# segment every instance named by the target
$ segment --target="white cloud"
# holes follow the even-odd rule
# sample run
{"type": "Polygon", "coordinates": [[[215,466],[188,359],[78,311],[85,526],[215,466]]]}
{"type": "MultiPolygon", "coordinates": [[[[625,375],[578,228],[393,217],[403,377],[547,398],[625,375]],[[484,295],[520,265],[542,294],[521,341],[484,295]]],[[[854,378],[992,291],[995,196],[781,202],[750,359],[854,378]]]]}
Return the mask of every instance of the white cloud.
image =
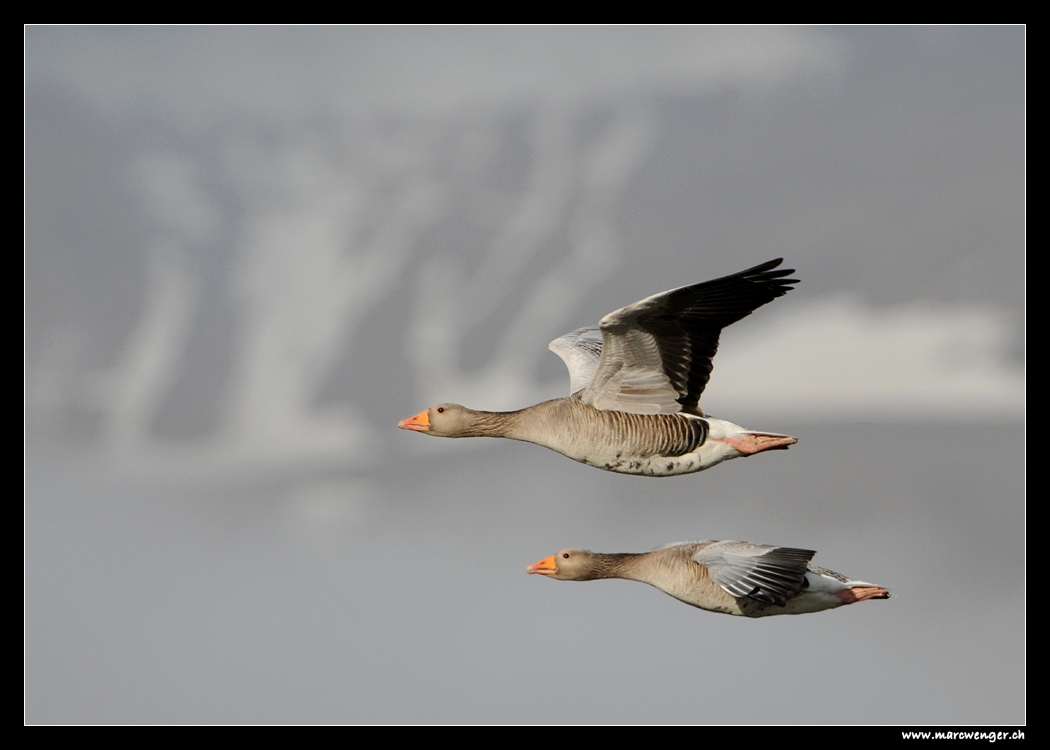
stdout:
{"type": "Polygon", "coordinates": [[[795,305],[793,310],[778,310],[774,320],[727,329],[703,403],[706,410],[739,421],[752,415],[786,414],[817,419],[870,420],[893,422],[917,420],[1012,421],[1025,416],[1025,370],[1009,358],[1011,329],[1008,315],[990,306],[924,303],[890,308],[873,308],[846,296],[795,305]]]}

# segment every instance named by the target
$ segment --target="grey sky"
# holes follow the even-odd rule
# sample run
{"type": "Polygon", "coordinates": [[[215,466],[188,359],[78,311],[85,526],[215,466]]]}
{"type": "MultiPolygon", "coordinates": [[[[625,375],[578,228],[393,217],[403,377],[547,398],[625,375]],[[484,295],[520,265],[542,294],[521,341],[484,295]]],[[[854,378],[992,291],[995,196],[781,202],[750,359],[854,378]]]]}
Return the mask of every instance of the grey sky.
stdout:
{"type": "Polygon", "coordinates": [[[1023,722],[1025,35],[1024,27],[34,28],[26,29],[26,721],[370,721],[1023,722]],[[678,480],[642,481],[600,473],[529,445],[427,439],[394,430],[397,421],[440,399],[480,408],[514,408],[565,393],[568,379],[548,340],[663,289],[728,274],[780,255],[798,271],[799,288],[725,332],[704,407],[720,416],[799,436],[797,447],[678,480]],[[685,538],[737,538],[818,549],[817,563],[891,588],[898,598],[812,616],[753,623],[692,610],[639,585],[553,583],[524,576],[524,566],[565,546],[630,552],[685,538]],[[731,675],[727,686],[698,688],[697,671],[730,674],[764,669],[768,685],[799,684],[815,701],[805,705],[731,675]],[[653,698],[628,707],[602,686],[629,680],[653,698]],[[568,675],[584,679],[583,693],[559,693],[568,675]],[[841,673],[842,654],[857,660],[856,672],[841,673]]]}

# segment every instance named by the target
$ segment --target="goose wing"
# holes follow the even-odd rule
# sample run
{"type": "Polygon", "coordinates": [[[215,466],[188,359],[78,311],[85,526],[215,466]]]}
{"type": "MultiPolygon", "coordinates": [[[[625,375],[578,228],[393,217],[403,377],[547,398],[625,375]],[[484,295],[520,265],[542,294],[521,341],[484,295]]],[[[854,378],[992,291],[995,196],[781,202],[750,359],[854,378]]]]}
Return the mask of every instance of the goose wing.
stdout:
{"type": "Polygon", "coordinates": [[[602,348],[602,335],[599,329],[595,327],[581,328],[557,338],[550,343],[548,348],[559,356],[565,363],[569,371],[570,379],[570,395],[588,386],[592,380],[600,359],[602,348]]]}
{"type": "Polygon", "coordinates": [[[642,414],[670,414],[682,412],[703,416],[697,404],[709,378],[721,330],[790,290],[798,280],[786,278],[794,269],[777,269],[783,259],[776,259],[730,276],[675,289],[652,296],[608,314],[600,321],[601,347],[579,333],[595,329],[582,329],[555,340],[550,346],[569,366],[573,392],[586,375],[590,377],[581,399],[597,408],[642,414]],[[591,371],[590,359],[595,352],[601,355],[591,371]]]}
{"type": "Polygon", "coordinates": [[[782,606],[801,590],[810,560],[816,551],[735,541],[720,541],[706,545],[691,555],[694,561],[707,568],[712,580],[733,597],[749,597],[758,601],[782,606]]]}

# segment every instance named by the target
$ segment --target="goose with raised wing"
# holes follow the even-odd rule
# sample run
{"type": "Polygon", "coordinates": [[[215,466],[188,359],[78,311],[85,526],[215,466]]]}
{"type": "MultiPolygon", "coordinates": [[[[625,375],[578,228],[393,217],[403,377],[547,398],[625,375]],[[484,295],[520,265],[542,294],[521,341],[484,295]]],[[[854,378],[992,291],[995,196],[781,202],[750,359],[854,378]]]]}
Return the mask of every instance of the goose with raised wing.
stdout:
{"type": "Polygon", "coordinates": [[[569,370],[571,395],[512,412],[479,412],[456,404],[439,404],[397,424],[400,428],[441,437],[500,437],[536,443],[591,466],[620,473],[653,476],[668,476],[698,472],[729,459],[788,447],[798,440],[785,434],[751,430],[704,414],[698,402],[708,381],[721,330],[793,288],[792,269],[780,269],[780,258],[732,275],[663,292],[622,308],[603,317],[597,328],[583,328],[554,340],[548,347],[563,359],[569,370]]]}
{"type": "Polygon", "coordinates": [[[748,617],[812,613],[870,599],[888,599],[890,595],[886,588],[852,579],[810,563],[815,551],[737,541],[697,541],[673,543],[646,553],[605,554],[579,549],[566,549],[527,567],[527,572],[560,580],[584,581],[615,578],[644,582],[690,605],[710,611],[748,617]]]}

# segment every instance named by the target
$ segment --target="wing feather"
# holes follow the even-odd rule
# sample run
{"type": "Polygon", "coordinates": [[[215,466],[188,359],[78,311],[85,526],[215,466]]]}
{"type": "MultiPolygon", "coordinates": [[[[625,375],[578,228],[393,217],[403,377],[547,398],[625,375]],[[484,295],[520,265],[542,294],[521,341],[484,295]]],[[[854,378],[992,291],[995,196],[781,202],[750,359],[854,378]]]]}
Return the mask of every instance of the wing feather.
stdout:
{"type": "Polygon", "coordinates": [[[550,342],[549,349],[560,357],[566,364],[570,377],[570,395],[586,388],[592,380],[602,352],[602,335],[597,327],[585,327],[561,336],[550,342]]]}
{"type": "MultiPolygon", "coordinates": [[[[608,314],[600,322],[601,348],[590,348],[588,356],[596,352],[600,355],[591,370],[591,359],[587,360],[587,384],[582,399],[597,408],[635,413],[671,414],[681,412],[700,415],[699,399],[708,381],[721,330],[790,290],[798,280],[788,278],[794,269],[777,269],[783,259],[776,259],[733,275],[657,294],[608,314]]],[[[550,346],[568,363],[575,393],[578,380],[572,362],[553,345],[575,335],[578,331],[556,340],[550,346]]]]}
{"type": "Polygon", "coordinates": [[[783,606],[801,590],[810,561],[815,554],[812,550],[790,548],[736,541],[722,541],[705,545],[691,556],[694,561],[707,568],[712,580],[734,597],[746,597],[767,603],[783,606]]]}

